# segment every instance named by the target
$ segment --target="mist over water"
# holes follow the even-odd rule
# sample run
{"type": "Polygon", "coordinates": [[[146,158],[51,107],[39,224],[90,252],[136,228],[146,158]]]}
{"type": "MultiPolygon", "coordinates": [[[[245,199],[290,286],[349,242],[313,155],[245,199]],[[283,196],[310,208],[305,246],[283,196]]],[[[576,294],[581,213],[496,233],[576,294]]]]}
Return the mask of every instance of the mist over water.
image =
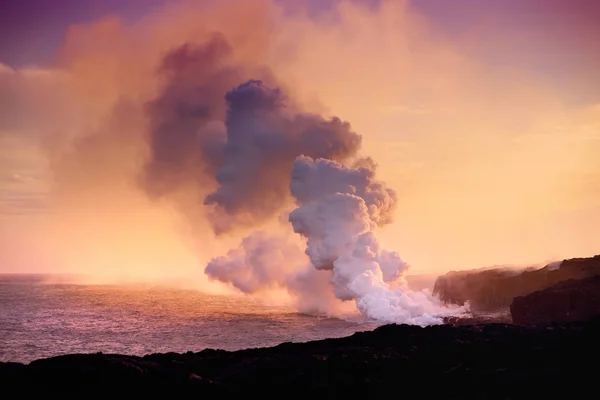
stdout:
{"type": "Polygon", "coordinates": [[[37,275],[0,275],[0,361],[29,362],[35,359],[71,353],[92,353],[97,352],[142,355],[159,352],[176,352],[199,351],[206,348],[233,350],[257,347],[273,346],[288,341],[297,342],[347,336],[357,331],[372,330],[376,325],[355,314],[342,319],[300,314],[291,306],[251,297],[212,295],[192,290],[173,289],[148,285],[77,285],[66,283],[51,283],[52,277],[37,275]]]}
{"type": "MultiPolygon", "coordinates": [[[[176,2],[134,21],[106,17],[68,30],[54,66],[14,68],[0,64],[0,257],[1,271],[48,271],[84,274],[90,283],[175,282],[212,294],[245,295],[249,302],[284,293],[277,304],[305,313],[340,316],[352,311],[386,322],[439,323],[442,315],[461,311],[442,306],[427,293],[408,290],[402,281],[409,268],[444,271],[508,262],[519,264],[588,254],[597,248],[598,197],[598,105],[565,106],[563,92],[536,79],[538,71],[488,63],[468,49],[488,43],[441,35],[410,1],[382,1],[370,8],[359,2],[337,1],[317,16],[282,9],[277,1],[234,0],[226,2],[176,2]]],[[[494,29],[474,37],[497,38],[494,29]]]]}

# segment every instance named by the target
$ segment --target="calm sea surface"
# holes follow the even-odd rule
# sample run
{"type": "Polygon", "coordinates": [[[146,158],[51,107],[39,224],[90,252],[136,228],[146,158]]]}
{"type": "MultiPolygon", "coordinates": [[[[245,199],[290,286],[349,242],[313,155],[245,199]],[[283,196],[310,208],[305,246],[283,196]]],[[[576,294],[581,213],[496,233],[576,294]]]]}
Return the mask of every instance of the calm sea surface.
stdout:
{"type": "Polygon", "coordinates": [[[90,353],[97,352],[141,355],[158,352],[175,352],[198,351],[207,348],[233,350],[276,345],[285,341],[300,342],[328,338],[348,336],[357,331],[373,330],[377,325],[300,314],[287,307],[275,306],[248,297],[240,298],[207,295],[196,291],[146,287],[100,285],[49,284],[41,276],[0,275],[0,361],[30,362],[35,359],[71,353],[90,353]]]}

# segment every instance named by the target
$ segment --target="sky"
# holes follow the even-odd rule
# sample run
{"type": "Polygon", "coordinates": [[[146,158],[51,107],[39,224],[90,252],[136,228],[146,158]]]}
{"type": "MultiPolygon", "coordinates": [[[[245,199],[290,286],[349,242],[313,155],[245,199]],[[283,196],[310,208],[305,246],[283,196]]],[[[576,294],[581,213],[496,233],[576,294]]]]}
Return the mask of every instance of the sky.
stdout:
{"type": "Polygon", "coordinates": [[[202,273],[202,263],[237,243],[243,232],[216,238],[205,225],[182,222],[170,203],[152,201],[135,187],[134,163],[145,156],[133,152],[135,138],[147,129],[146,105],[155,98],[162,82],[157,72],[165,53],[185,43],[203,42],[210,31],[222,31],[234,44],[236,57],[249,65],[265,64],[294,97],[298,107],[310,112],[338,116],[363,136],[363,151],[379,164],[378,176],[399,193],[394,223],[380,229],[381,242],[400,253],[416,273],[481,267],[498,264],[529,264],[600,253],[600,79],[600,3],[594,0],[314,1],[227,1],[5,0],[0,25],[0,272],[66,271],[71,272],[105,271],[127,277],[147,275],[166,277],[202,273]],[[81,158],[68,159],[64,149],[79,151],[75,139],[93,133],[107,138],[81,158]]]}

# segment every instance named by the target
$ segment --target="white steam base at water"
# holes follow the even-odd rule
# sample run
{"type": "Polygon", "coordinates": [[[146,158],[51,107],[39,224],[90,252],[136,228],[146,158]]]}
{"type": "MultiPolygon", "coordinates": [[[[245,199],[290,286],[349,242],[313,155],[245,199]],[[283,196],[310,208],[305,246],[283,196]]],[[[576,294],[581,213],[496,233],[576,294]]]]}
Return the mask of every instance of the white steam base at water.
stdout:
{"type": "Polygon", "coordinates": [[[52,276],[20,275],[0,275],[0,362],[30,362],[36,359],[76,353],[91,353],[124,354],[141,356],[153,353],[200,351],[207,348],[233,351],[250,348],[275,346],[285,342],[300,342],[348,336],[358,331],[372,330],[378,325],[357,317],[339,318],[321,318],[297,313],[293,307],[249,296],[209,295],[196,290],[185,290],[162,287],[131,285],[94,285],[59,283],[46,283],[59,280],[52,276]]]}
{"type": "Polygon", "coordinates": [[[361,166],[352,168],[324,159],[316,160],[306,157],[299,157],[294,164],[291,183],[291,192],[297,200],[298,206],[288,217],[295,231],[308,239],[306,252],[316,269],[333,271],[332,283],[336,297],[342,300],[355,300],[358,310],[369,318],[380,321],[425,325],[441,323],[443,316],[456,313],[457,309],[444,308],[423,292],[412,292],[404,285],[394,291],[389,284],[402,280],[408,266],[396,252],[382,249],[373,231],[379,223],[387,223],[395,198],[394,193],[385,187],[383,183],[374,180],[374,167],[361,166]]]}

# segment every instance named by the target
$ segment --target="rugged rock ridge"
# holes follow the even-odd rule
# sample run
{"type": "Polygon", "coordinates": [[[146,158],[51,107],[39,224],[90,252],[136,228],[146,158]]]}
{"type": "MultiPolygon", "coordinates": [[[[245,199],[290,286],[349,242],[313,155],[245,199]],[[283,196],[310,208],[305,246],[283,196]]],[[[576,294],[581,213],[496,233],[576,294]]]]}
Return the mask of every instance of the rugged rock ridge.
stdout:
{"type": "Polygon", "coordinates": [[[564,260],[559,264],[553,263],[539,269],[530,268],[524,269],[495,268],[483,270],[453,271],[437,278],[434,287],[434,293],[447,303],[463,304],[468,301],[474,310],[488,310],[509,307],[515,297],[523,296],[552,286],[560,282],[572,279],[582,279],[600,274],[600,255],[589,258],[580,258],[564,260]]]}
{"type": "Polygon", "coordinates": [[[555,322],[562,322],[583,321],[600,315],[600,275],[596,275],[589,278],[563,281],[546,289],[515,298],[510,307],[513,322],[517,324],[526,324],[530,325],[555,322]]]}
{"type": "Polygon", "coordinates": [[[155,354],[142,357],[103,354],[71,355],[38,360],[27,365],[0,363],[0,380],[4,398],[29,398],[38,393],[72,397],[84,395],[123,397],[129,392],[124,389],[134,389],[136,397],[168,390],[169,397],[190,394],[211,398],[235,398],[252,396],[290,398],[351,398],[388,397],[393,394],[423,399],[456,398],[516,399],[553,398],[564,392],[576,397],[577,391],[594,390],[596,369],[591,368],[600,349],[600,318],[588,322],[534,327],[500,324],[457,326],[442,325],[423,328],[404,325],[390,325],[344,338],[294,344],[285,343],[275,347],[231,352],[215,350],[181,354],[155,354]]]}

